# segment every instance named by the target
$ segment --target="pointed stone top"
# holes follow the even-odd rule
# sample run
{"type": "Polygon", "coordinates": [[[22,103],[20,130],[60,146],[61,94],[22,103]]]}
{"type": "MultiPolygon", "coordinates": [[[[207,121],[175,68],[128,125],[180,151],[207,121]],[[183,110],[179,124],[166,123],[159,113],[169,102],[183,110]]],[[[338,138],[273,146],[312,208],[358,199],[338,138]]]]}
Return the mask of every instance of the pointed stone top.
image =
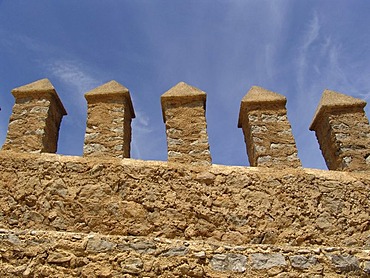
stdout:
{"type": "Polygon", "coordinates": [[[206,93],[201,90],[197,88],[187,84],[184,82],[179,82],[179,83],[170,89],[161,96],[161,102],[170,100],[182,102],[185,99],[192,101],[195,100],[206,100],[206,93]]]}
{"type": "Polygon", "coordinates": [[[130,92],[129,91],[127,88],[114,80],[112,80],[98,87],[91,90],[85,94],[85,96],[90,97],[90,96],[99,95],[113,95],[115,94],[120,95],[126,93],[130,92]]]}
{"type": "Polygon", "coordinates": [[[55,92],[55,89],[49,80],[45,78],[22,86],[16,88],[12,90],[13,95],[16,94],[16,95],[21,94],[28,94],[38,92],[48,92],[52,93],[55,92]]]}
{"type": "Polygon", "coordinates": [[[242,119],[244,114],[248,111],[256,110],[260,109],[269,108],[267,109],[285,108],[286,102],[287,101],[286,97],[282,95],[268,90],[258,86],[252,86],[251,88],[243,98],[241,102],[239,117],[238,126],[240,128],[242,124],[242,119]]]}
{"type": "Polygon", "coordinates": [[[351,109],[363,109],[366,105],[366,101],[356,98],[340,93],[326,89],[325,89],[323,93],[319,104],[317,108],[310,127],[310,130],[314,130],[317,121],[322,115],[324,113],[335,110],[341,110],[345,111],[351,109]]]}
{"type": "Polygon", "coordinates": [[[275,102],[281,103],[279,102],[286,104],[286,97],[282,95],[268,90],[258,86],[252,86],[248,93],[243,97],[242,102],[249,103],[247,104],[264,103],[277,103],[275,102]]]}
{"type": "Polygon", "coordinates": [[[13,89],[12,92],[13,95],[16,99],[21,98],[44,98],[47,96],[51,97],[50,96],[54,98],[57,104],[62,111],[62,114],[65,115],[67,114],[63,105],[54,87],[51,83],[47,78],[45,78],[13,89]]]}
{"type": "Polygon", "coordinates": [[[191,103],[197,101],[203,101],[203,105],[205,110],[206,108],[206,93],[203,91],[199,89],[184,82],[180,82],[164,93],[161,97],[162,113],[164,122],[166,122],[165,113],[164,108],[166,103],[181,104],[191,103]]]}
{"type": "Polygon", "coordinates": [[[85,98],[89,103],[104,102],[116,102],[121,103],[125,102],[128,104],[132,118],[135,118],[135,115],[130,95],[129,90],[124,86],[114,80],[112,80],[90,91],[85,94],[85,98]]]}

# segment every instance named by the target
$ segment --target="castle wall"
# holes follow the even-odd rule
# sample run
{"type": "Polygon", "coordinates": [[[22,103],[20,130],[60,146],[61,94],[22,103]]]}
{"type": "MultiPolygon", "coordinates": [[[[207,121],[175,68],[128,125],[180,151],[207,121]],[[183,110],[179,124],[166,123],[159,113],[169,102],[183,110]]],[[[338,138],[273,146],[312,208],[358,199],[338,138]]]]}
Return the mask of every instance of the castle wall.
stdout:
{"type": "Polygon", "coordinates": [[[249,243],[284,244],[304,246],[308,244],[370,246],[370,178],[368,174],[360,173],[344,173],[306,169],[288,169],[277,172],[266,168],[254,168],[231,166],[192,167],[187,165],[158,162],[112,159],[99,159],[64,156],[45,154],[20,154],[3,150],[0,154],[0,185],[1,227],[6,229],[17,228],[82,232],[97,232],[107,234],[145,236],[162,236],[168,238],[201,239],[213,239],[236,244],[249,243]]]}
{"type": "Polygon", "coordinates": [[[242,101],[239,122],[244,133],[251,164],[260,167],[224,166],[211,164],[205,115],[205,92],[181,82],[164,94],[161,99],[168,144],[168,162],[129,160],[131,137],[131,119],[135,116],[128,89],[113,80],[87,93],[88,115],[83,157],[55,155],[61,117],[66,113],[51,83],[45,79],[13,90],[16,101],[10,121],[7,140],[0,154],[0,276],[5,277],[268,277],[368,277],[370,273],[370,227],[369,124],[363,109],[365,102],[335,92],[325,91],[311,126],[315,132],[329,169],[342,171],[327,171],[302,168],[286,114],[285,97],[255,86],[242,101]],[[265,131],[261,134],[252,133],[257,128],[265,131]],[[28,102],[30,97],[37,97],[37,102],[28,102]],[[108,114],[99,122],[102,113],[108,114]],[[268,161],[261,161],[261,157],[268,157],[268,161]],[[39,102],[48,106],[39,108],[39,102]],[[94,148],[99,145],[105,149],[94,148]]]}
{"type": "Polygon", "coordinates": [[[165,162],[71,157],[52,154],[26,154],[2,151],[0,155],[0,195],[2,239],[0,246],[6,250],[8,259],[0,263],[2,270],[42,273],[56,276],[62,272],[71,276],[97,277],[100,272],[111,274],[137,273],[151,277],[176,277],[177,272],[193,273],[191,277],[200,277],[206,273],[212,277],[223,277],[221,273],[232,273],[230,277],[241,277],[249,273],[257,276],[283,272],[306,274],[333,273],[364,272],[370,261],[370,255],[363,250],[370,249],[370,177],[362,173],[344,173],[307,169],[285,169],[277,173],[265,168],[226,166],[197,167],[165,162]],[[336,249],[327,246],[343,246],[336,249]],[[29,265],[30,260],[34,261],[34,266],[29,265]],[[24,231],[14,235],[14,231],[24,231]],[[18,259],[19,253],[23,259],[18,259]]]}
{"type": "Polygon", "coordinates": [[[216,241],[197,241],[144,237],[102,235],[94,234],[36,231],[25,231],[19,232],[0,230],[0,248],[7,251],[2,253],[3,259],[0,263],[0,277],[154,277],[214,277],[218,278],[257,277],[365,277],[370,274],[370,264],[368,252],[351,247],[326,247],[318,246],[300,247],[265,245],[226,245],[216,241]]]}

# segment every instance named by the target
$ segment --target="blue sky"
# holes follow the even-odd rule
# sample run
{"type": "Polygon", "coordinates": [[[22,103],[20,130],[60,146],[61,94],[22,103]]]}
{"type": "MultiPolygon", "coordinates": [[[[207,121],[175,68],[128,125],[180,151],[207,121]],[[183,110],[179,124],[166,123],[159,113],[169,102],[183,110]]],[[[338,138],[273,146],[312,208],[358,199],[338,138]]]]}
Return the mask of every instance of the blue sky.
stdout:
{"type": "MultiPolygon", "coordinates": [[[[309,126],[322,93],[326,88],[370,101],[370,1],[320,0],[316,1],[210,0],[126,0],[117,1],[79,0],[34,0],[30,1],[0,0],[0,131],[0,144],[4,143],[9,118],[14,101],[10,92],[13,88],[47,77],[56,89],[68,113],[61,125],[58,153],[81,156],[86,123],[86,102],[83,96],[86,92],[113,79],[127,87],[130,91],[136,115],[133,121],[132,157],[147,160],[167,160],[165,129],[161,114],[160,95],[182,80],[207,92],[207,118],[209,138],[213,163],[229,165],[249,165],[242,130],[237,128],[240,101],[252,85],[258,85],[286,96],[288,113],[297,144],[300,158],[304,167],[326,169],[314,132],[308,130],[309,126]]],[[[369,106],[364,109],[369,116],[369,106]]]]}

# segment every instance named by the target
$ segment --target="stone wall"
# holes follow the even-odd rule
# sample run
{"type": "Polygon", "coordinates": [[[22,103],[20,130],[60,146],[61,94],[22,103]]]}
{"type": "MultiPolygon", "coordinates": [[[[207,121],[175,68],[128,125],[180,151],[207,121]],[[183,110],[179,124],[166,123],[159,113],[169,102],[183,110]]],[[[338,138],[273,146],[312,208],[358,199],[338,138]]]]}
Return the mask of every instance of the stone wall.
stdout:
{"type": "Polygon", "coordinates": [[[173,163],[112,159],[102,159],[73,157],[45,154],[18,154],[4,150],[0,154],[0,204],[1,208],[0,225],[6,229],[32,229],[81,232],[97,232],[105,234],[145,236],[191,239],[212,239],[235,244],[251,243],[258,244],[284,244],[306,246],[313,244],[336,246],[347,246],[370,247],[370,176],[365,173],[343,173],[306,169],[288,169],[277,172],[266,168],[256,168],[224,166],[199,167],[173,163]]]}
{"type": "Polygon", "coordinates": [[[146,237],[122,236],[114,236],[95,234],[38,231],[30,230],[18,231],[0,230],[0,246],[2,253],[0,264],[0,277],[132,277],[216,277],[220,278],[245,277],[366,277],[370,274],[370,259],[367,251],[355,248],[313,246],[301,248],[301,247],[267,245],[227,245],[221,242],[213,241],[195,241],[146,237]]]}
{"type": "Polygon", "coordinates": [[[211,165],[205,116],[205,92],[181,82],[162,96],[162,108],[167,131],[168,162],[134,160],[129,158],[131,135],[131,119],[135,116],[128,90],[114,80],[86,94],[88,113],[84,157],[55,155],[61,117],[66,113],[52,85],[46,79],[13,90],[16,101],[10,121],[7,140],[0,153],[0,273],[1,277],[250,277],[368,277],[370,273],[370,194],[368,120],[363,112],[364,102],[325,92],[311,127],[316,133],[329,169],[344,171],[328,171],[302,168],[296,153],[295,143],[286,114],[284,97],[260,88],[252,88],[253,93],[242,101],[239,124],[246,136],[246,143],[250,159],[257,167],[211,165]],[[101,144],[105,150],[90,148],[90,144],[101,144]],[[256,127],[265,130],[260,135],[252,131],[256,127]],[[285,145],[282,151],[275,151],[281,145],[285,145]],[[353,116],[351,121],[346,120],[348,114],[353,116]],[[337,126],[346,131],[338,133],[337,126]],[[268,160],[260,161],[263,156],[268,156],[268,160]],[[339,108],[346,109],[341,115],[339,108]],[[98,119],[106,113],[103,121],[98,119]]]}

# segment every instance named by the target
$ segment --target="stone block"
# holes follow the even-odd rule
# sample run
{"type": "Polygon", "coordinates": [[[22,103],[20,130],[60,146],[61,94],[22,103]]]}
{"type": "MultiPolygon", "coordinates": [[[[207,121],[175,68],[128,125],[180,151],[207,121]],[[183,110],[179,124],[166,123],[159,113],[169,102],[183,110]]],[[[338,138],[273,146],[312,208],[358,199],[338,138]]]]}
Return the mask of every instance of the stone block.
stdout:
{"type": "Polygon", "coordinates": [[[243,255],[239,254],[229,253],[225,253],[227,254],[215,254],[212,258],[210,262],[211,267],[215,270],[220,271],[245,272],[246,268],[247,257],[243,255]]]}
{"type": "Polygon", "coordinates": [[[251,260],[252,268],[257,270],[268,269],[275,267],[283,267],[287,266],[287,262],[282,254],[278,253],[254,253],[256,254],[251,254],[251,260]]]}

